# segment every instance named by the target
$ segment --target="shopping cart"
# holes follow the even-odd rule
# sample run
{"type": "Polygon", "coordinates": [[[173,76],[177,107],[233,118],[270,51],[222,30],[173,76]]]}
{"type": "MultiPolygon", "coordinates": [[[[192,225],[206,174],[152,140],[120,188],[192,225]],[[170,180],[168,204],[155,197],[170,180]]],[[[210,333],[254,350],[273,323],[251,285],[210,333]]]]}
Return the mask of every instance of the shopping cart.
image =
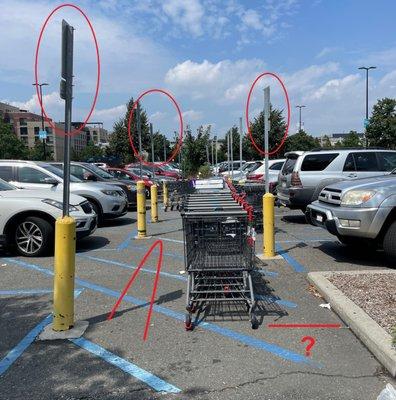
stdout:
{"type": "Polygon", "coordinates": [[[184,250],[185,266],[188,276],[186,302],[186,309],[185,326],[187,330],[193,330],[192,316],[198,309],[202,309],[209,304],[230,302],[235,303],[241,303],[246,305],[252,328],[257,329],[258,321],[254,312],[256,304],[251,274],[254,266],[253,260],[254,254],[254,240],[252,240],[248,218],[248,213],[239,205],[221,210],[210,204],[196,208],[187,201],[185,209],[182,213],[184,237],[184,250]]]}
{"type": "Polygon", "coordinates": [[[194,188],[193,181],[187,180],[180,180],[176,181],[169,181],[165,183],[168,189],[168,202],[164,206],[164,211],[167,211],[169,209],[173,211],[175,209],[180,210],[182,204],[185,198],[189,193],[193,193],[195,189],[194,188]]]}

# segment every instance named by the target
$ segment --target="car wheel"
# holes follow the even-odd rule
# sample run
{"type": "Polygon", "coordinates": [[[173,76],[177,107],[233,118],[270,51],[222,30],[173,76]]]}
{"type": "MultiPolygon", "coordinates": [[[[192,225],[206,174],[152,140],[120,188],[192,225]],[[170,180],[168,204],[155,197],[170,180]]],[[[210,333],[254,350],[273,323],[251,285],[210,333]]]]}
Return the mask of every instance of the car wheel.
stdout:
{"type": "Polygon", "coordinates": [[[44,255],[53,247],[54,237],[54,227],[47,221],[38,217],[27,217],[26,219],[19,221],[16,227],[14,237],[14,242],[18,253],[24,256],[32,257],[44,255]]]}
{"type": "Polygon", "coordinates": [[[389,227],[384,237],[383,244],[383,248],[388,258],[394,260],[396,259],[396,221],[394,221],[389,227]]]}
{"type": "Polygon", "coordinates": [[[95,212],[97,216],[98,226],[103,223],[103,216],[99,206],[98,207],[97,203],[91,200],[88,200],[94,212],[95,212]]]}

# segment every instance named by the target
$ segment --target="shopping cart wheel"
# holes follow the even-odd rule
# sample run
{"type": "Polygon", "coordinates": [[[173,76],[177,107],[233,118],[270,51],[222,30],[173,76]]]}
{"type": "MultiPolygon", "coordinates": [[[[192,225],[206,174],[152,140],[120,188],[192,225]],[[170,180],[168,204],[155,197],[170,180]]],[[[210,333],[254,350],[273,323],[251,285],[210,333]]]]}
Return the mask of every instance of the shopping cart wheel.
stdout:
{"type": "Polygon", "coordinates": [[[259,322],[257,318],[253,313],[251,316],[251,325],[252,329],[258,329],[259,325],[259,322]]]}
{"type": "Polygon", "coordinates": [[[173,211],[174,207],[174,205],[171,205],[170,210],[173,211]]]}
{"type": "Polygon", "coordinates": [[[186,313],[185,316],[185,327],[186,331],[191,331],[193,330],[193,326],[190,313],[186,313]]]}

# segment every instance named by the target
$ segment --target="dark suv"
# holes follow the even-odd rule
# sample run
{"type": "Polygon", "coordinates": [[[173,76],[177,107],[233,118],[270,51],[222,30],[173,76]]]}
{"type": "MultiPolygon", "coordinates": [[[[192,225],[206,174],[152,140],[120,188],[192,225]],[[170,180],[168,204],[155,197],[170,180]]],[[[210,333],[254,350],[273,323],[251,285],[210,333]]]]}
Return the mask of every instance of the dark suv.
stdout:
{"type": "MultiPolygon", "coordinates": [[[[70,174],[84,181],[104,182],[104,183],[117,186],[121,188],[125,193],[127,198],[128,204],[128,209],[136,208],[137,204],[137,190],[136,185],[134,182],[116,179],[110,174],[104,170],[93,164],[84,162],[73,162],[72,160],[70,167],[70,174]]],[[[57,162],[49,163],[58,168],[63,169],[63,163],[57,162]]]]}

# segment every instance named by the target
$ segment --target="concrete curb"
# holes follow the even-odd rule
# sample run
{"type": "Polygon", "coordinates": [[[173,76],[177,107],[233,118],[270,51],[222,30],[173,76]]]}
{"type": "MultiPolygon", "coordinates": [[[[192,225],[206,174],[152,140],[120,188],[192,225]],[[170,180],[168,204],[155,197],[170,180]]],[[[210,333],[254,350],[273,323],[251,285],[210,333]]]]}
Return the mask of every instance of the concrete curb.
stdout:
{"type": "MultiPolygon", "coordinates": [[[[324,298],[330,303],[332,308],[351,329],[355,334],[366,346],[374,355],[378,360],[390,373],[394,377],[396,377],[396,350],[392,345],[392,339],[390,334],[389,334],[358,306],[341,292],[338,288],[331,283],[327,278],[335,273],[339,274],[344,272],[332,271],[314,272],[308,273],[307,280],[313,284],[324,298]]],[[[359,271],[359,274],[366,273],[396,273],[388,270],[384,271],[378,270],[376,271],[359,271]]],[[[348,275],[354,272],[348,271],[348,275]]]]}

